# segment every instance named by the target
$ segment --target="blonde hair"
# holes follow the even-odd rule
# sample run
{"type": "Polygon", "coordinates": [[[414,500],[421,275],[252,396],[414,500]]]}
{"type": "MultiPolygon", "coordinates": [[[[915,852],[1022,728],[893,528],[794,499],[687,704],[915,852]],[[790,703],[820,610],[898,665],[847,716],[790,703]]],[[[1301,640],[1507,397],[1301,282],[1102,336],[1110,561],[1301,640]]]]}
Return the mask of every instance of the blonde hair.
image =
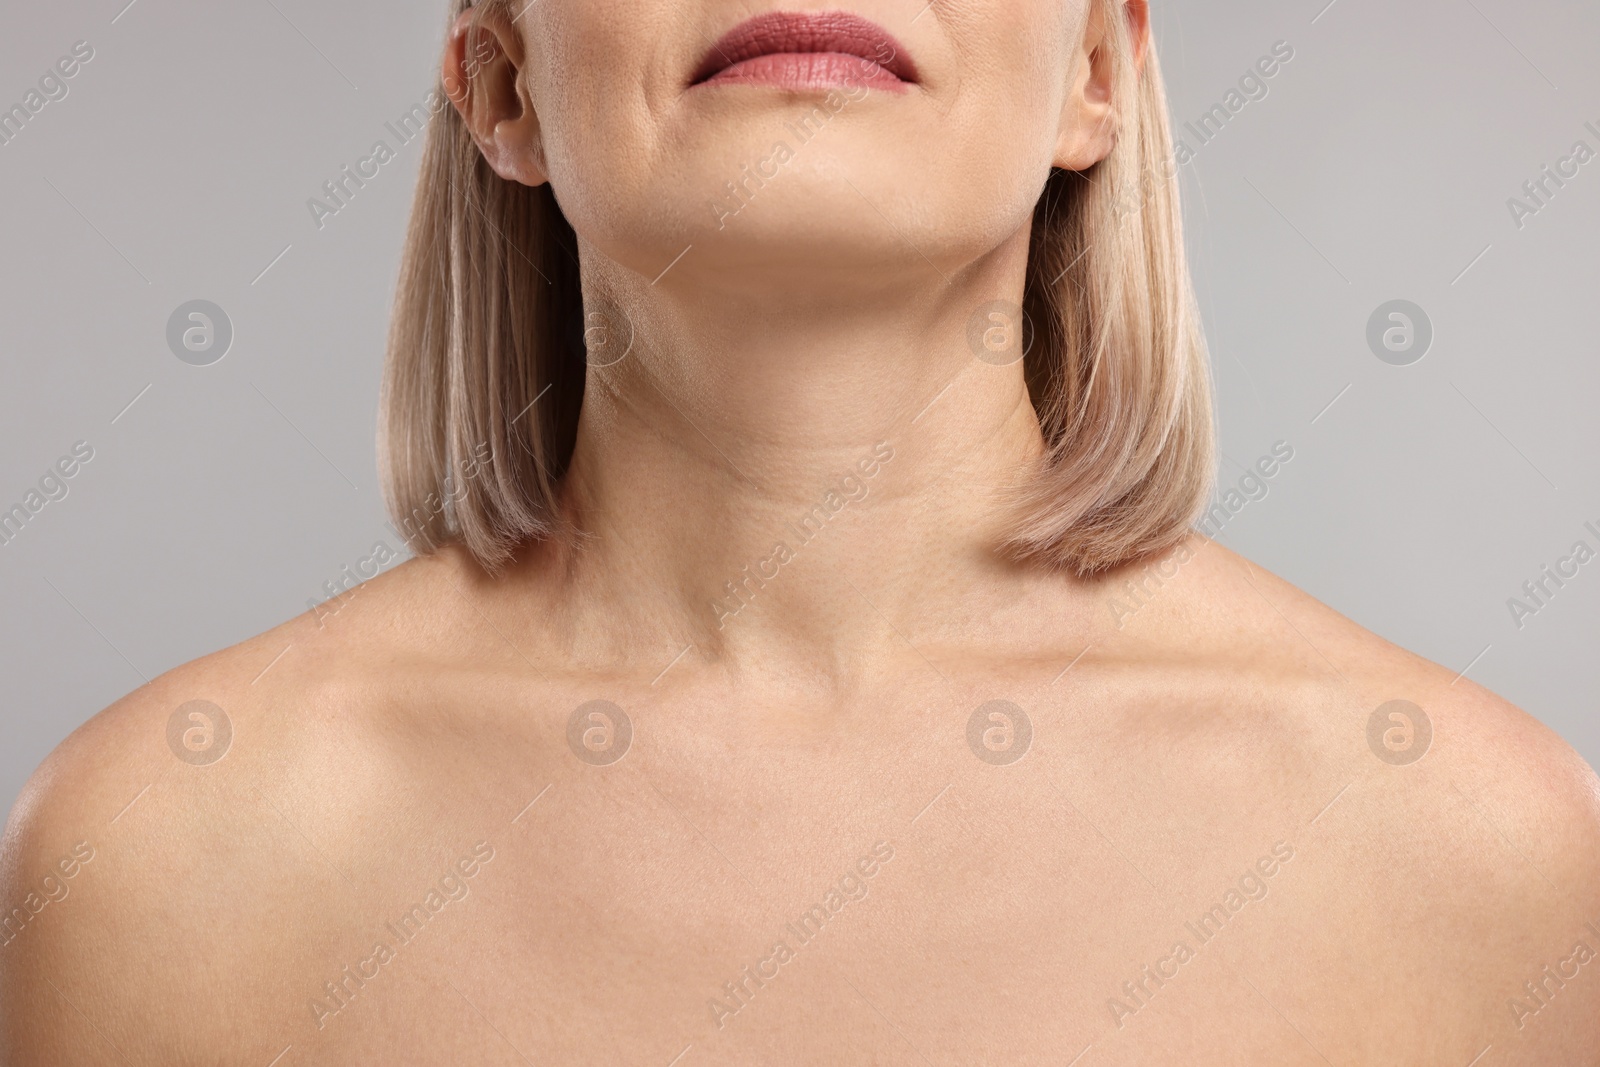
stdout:
{"type": "MultiPolygon", "coordinates": [[[[1023,368],[1048,448],[1039,468],[1015,493],[1019,519],[1005,548],[1013,555],[1090,575],[1175,545],[1187,535],[1210,495],[1215,471],[1210,386],[1206,352],[1185,260],[1177,180],[1163,84],[1152,43],[1138,68],[1120,0],[1091,0],[1100,6],[1115,74],[1113,100],[1134,102],[1119,110],[1116,147],[1086,172],[1054,170],[1034,214],[1024,307],[1034,334],[1023,368]]],[[[454,107],[445,106],[430,124],[401,274],[385,372],[380,458],[388,508],[413,549],[423,554],[457,541],[491,571],[503,566],[520,544],[570,532],[557,506],[557,487],[572,454],[586,370],[576,240],[548,185],[532,188],[494,174],[454,107]]],[[[483,0],[478,9],[506,9],[511,0],[483,0]]],[[[451,0],[452,23],[472,0],[451,0]]]]}

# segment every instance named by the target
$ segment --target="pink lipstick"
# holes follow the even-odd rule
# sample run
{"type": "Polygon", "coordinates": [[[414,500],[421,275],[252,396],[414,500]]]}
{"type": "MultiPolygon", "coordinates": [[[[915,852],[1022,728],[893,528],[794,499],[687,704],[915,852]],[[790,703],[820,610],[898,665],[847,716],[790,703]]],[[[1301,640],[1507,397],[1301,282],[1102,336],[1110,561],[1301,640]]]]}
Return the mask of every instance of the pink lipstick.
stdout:
{"type": "Polygon", "coordinates": [[[865,18],[844,11],[801,13],[775,12],[750,18],[725,34],[705,53],[691,80],[691,85],[761,85],[792,89],[820,89],[856,85],[900,93],[917,80],[917,69],[903,47],[888,32],[865,18]]]}

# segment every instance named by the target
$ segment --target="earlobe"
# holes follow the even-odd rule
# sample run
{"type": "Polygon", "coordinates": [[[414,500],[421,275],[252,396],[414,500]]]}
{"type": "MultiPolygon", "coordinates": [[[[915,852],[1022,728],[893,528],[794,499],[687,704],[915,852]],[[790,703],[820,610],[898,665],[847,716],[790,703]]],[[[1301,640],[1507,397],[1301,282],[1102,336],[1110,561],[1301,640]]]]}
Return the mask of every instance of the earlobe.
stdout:
{"type": "Polygon", "coordinates": [[[495,9],[471,8],[459,15],[446,42],[441,71],[444,88],[492,170],[504,179],[535,187],[549,180],[543,162],[542,131],[522,74],[526,55],[518,28],[495,9]]]}

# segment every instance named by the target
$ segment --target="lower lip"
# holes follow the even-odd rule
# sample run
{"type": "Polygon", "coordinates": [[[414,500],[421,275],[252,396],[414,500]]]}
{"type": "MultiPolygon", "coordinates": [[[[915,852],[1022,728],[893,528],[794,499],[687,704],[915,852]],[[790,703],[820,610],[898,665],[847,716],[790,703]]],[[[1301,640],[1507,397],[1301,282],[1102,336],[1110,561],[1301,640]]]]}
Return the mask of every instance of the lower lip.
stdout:
{"type": "Polygon", "coordinates": [[[907,83],[872,60],[851,54],[831,52],[776,53],[759,56],[733,65],[706,79],[701,85],[762,85],[794,90],[824,89],[859,86],[883,91],[902,92],[909,88],[907,83]]]}

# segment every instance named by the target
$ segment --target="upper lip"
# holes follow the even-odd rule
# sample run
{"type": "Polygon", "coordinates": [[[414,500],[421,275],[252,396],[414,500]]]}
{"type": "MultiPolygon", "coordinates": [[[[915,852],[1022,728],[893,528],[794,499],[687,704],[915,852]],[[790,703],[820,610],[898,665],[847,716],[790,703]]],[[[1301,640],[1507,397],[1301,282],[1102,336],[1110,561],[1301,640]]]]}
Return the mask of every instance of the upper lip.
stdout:
{"type": "Polygon", "coordinates": [[[696,69],[690,84],[698,84],[741,62],[764,55],[788,53],[843,53],[874,62],[903,81],[915,82],[917,71],[905,49],[886,30],[869,20],[849,12],[827,11],[806,13],[770,12],[746,20],[724,34],[707,52],[696,69]]]}

